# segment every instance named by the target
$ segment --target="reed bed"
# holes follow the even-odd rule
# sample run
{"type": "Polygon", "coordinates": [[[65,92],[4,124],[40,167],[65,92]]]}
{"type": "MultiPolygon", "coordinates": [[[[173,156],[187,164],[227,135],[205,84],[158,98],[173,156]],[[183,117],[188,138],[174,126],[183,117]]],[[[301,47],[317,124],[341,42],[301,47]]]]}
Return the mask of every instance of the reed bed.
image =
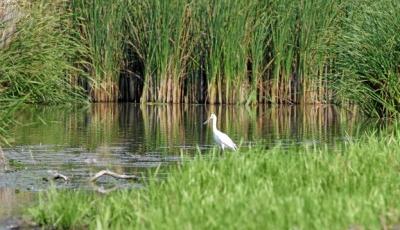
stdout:
{"type": "Polygon", "coordinates": [[[86,0],[58,1],[39,0],[19,6],[24,16],[18,24],[18,34],[0,50],[0,56],[4,61],[0,63],[1,93],[8,98],[20,98],[29,94],[28,102],[48,103],[81,100],[83,90],[92,101],[123,101],[169,103],[250,104],[266,103],[287,104],[323,104],[327,103],[358,104],[368,114],[375,116],[393,116],[400,110],[397,82],[399,73],[397,66],[399,37],[397,31],[399,4],[396,0],[367,1],[297,1],[281,0],[277,1],[237,0],[233,5],[231,1],[179,0],[166,1],[154,0],[90,1],[86,0]]]}
{"type": "Polygon", "coordinates": [[[168,2],[162,1],[139,1],[132,5],[131,15],[133,44],[144,66],[144,85],[142,101],[163,102],[184,102],[217,104],[272,103],[309,103],[326,102],[326,91],[323,82],[315,86],[311,83],[322,79],[327,73],[323,71],[325,62],[330,58],[323,49],[330,35],[329,31],[340,8],[336,1],[317,1],[313,4],[295,3],[291,1],[236,1],[234,5],[229,1],[195,1],[177,0],[168,2]]]}
{"type": "Polygon", "coordinates": [[[400,58],[400,36],[398,26],[400,22],[400,3],[397,1],[383,0],[378,2],[373,1],[355,2],[353,7],[347,10],[348,17],[342,19],[341,35],[335,43],[333,50],[337,55],[335,63],[336,68],[332,85],[337,93],[344,102],[357,103],[363,111],[372,116],[392,116],[398,114],[400,95],[399,80],[400,70],[399,66],[400,58]]]}
{"type": "Polygon", "coordinates": [[[73,34],[70,29],[71,25],[69,18],[69,14],[60,5],[54,4],[42,3],[40,4],[21,3],[19,6],[19,12],[20,18],[16,27],[15,34],[7,46],[0,48],[0,98],[1,102],[6,103],[13,100],[23,100],[29,103],[38,103],[53,104],[66,103],[86,100],[82,90],[74,84],[80,71],[74,66],[75,58],[80,49],[79,43],[73,38],[73,34]]]}
{"type": "Polygon", "coordinates": [[[126,1],[106,1],[98,0],[94,1],[80,0],[73,0],[70,4],[70,9],[73,13],[73,22],[75,29],[79,31],[79,39],[81,43],[88,51],[85,55],[81,57],[85,62],[82,66],[90,77],[84,86],[93,101],[117,101],[119,96],[118,84],[120,72],[122,67],[124,47],[124,18],[126,14],[126,1]]]}
{"type": "Polygon", "coordinates": [[[8,138],[11,124],[15,124],[14,117],[14,111],[24,103],[53,104],[84,103],[87,99],[82,89],[76,84],[78,77],[84,77],[83,72],[74,65],[78,61],[75,57],[82,51],[78,41],[74,38],[74,34],[71,28],[70,15],[65,9],[62,3],[53,4],[43,1],[5,1],[0,4],[0,128],[0,143],[4,144],[8,138]]]}

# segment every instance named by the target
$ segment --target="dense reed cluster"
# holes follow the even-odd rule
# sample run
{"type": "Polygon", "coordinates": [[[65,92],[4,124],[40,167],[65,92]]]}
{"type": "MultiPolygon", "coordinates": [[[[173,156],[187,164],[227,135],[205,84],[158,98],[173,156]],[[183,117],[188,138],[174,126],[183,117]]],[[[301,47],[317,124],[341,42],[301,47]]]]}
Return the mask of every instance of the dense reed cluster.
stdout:
{"type": "Polygon", "coordinates": [[[303,2],[285,1],[236,1],[234,5],[229,1],[193,1],[185,0],[163,1],[129,1],[132,6],[131,14],[130,35],[133,46],[142,68],[134,69],[143,81],[142,101],[162,102],[221,103],[313,103],[326,101],[328,91],[322,86],[325,66],[328,56],[324,49],[330,30],[333,25],[340,6],[336,1],[317,1],[313,4],[303,2]],[[321,79],[315,81],[312,77],[321,79]]]}
{"type": "Polygon", "coordinates": [[[80,50],[80,41],[74,40],[72,26],[69,20],[70,15],[64,10],[62,6],[55,4],[27,4],[19,5],[18,21],[17,28],[11,41],[5,46],[0,48],[0,101],[11,100],[22,100],[32,103],[62,103],[75,101],[80,97],[84,97],[79,92],[79,87],[74,83],[76,78],[81,75],[75,64],[76,56],[80,50]]]}
{"type": "MultiPolygon", "coordinates": [[[[148,0],[94,1],[82,0],[60,1],[37,0],[30,3],[19,1],[18,11],[21,18],[17,24],[15,35],[8,45],[0,47],[0,78],[1,98],[27,98],[29,102],[51,103],[84,99],[86,94],[92,101],[131,101],[135,102],[237,104],[277,103],[284,104],[317,103],[355,103],[371,115],[386,116],[398,113],[400,100],[398,87],[400,36],[398,32],[400,5],[397,0],[359,1],[316,0],[312,1],[270,0],[264,1],[252,0],[222,1],[188,0],[148,0]]],[[[7,25],[0,28],[3,32],[7,25]]]]}
{"type": "Polygon", "coordinates": [[[337,32],[341,35],[332,50],[337,56],[335,61],[337,70],[333,76],[334,80],[332,83],[341,100],[345,100],[349,102],[357,102],[364,112],[376,116],[387,116],[395,114],[400,111],[400,33],[400,1],[383,0],[381,1],[372,1],[367,4],[359,3],[355,4],[346,18],[342,19],[343,25],[341,30],[337,32]]]}

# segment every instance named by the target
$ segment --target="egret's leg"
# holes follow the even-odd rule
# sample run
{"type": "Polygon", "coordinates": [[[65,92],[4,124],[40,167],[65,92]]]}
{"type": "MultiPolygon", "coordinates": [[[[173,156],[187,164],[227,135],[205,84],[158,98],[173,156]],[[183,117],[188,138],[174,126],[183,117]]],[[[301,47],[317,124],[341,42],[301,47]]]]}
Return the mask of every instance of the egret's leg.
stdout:
{"type": "Polygon", "coordinates": [[[224,145],[222,144],[220,144],[219,147],[220,147],[219,150],[219,154],[223,154],[224,149],[224,145]]]}

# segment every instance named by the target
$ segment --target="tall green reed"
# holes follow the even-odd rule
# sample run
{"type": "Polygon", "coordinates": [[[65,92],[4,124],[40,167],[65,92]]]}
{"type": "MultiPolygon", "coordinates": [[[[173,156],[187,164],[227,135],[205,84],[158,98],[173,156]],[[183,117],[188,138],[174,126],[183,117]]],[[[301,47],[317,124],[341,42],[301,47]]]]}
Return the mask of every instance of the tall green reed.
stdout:
{"type": "Polygon", "coordinates": [[[330,45],[329,40],[332,39],[332,35],[337,23],[336,18],[341,12],[340,1],[319,1],[309,2],[301,1],[297,2],[289,1],[275,1],[269,6],[271,18],[270,30],[271,32],[270,38],[271,66],[272,71],[266,77],[268,83],[267,87],[270,91],[268,95],[270,102],[281,103],[316,103],[327,102],[325,89],[326,85],[324,84],[327,74],[324,70],[332,58],[326,50],[330,45]]]}
{"type": "Polygon", "coordinates": [[[399,78],[400,72],[398,64],[400,61],[400,37],[398,27],[400,20],[400,2],[392,0],[386,0],[378,2],[370,1],[353,2],[347,6],[346,17],[342,19],[342,24],[339,38],[335,44],[334,51],[337,56],[335,63],[335,75],[333,75],[333,85],[335,90],[344,104],[349,103],[356,103],[363,111],[372,116],[392,116],[397,114],[400,110],[400,101],[399,78]]]}
{"type": "Polygon", "coordinates": [[[17,25],[15,34],[7,46],[0,48],[0,101],[5,103],[11,100],[23,100],[29,103],[39,103],[54,104],[81,101],[85,100],[83,93],[74,83],[80,71],[75,67],[74,62],[78,53],[80,52],[80,44],[73,38],[73,34],[69,20],[69,13],[59,4],[49,4],[43,1],[32,3],[21,3],[19,6],[21,17],[17,25]]]}
{"type": "Polygon", "coordinates": [[[247,13],[242,1],[235,2],[238,4],[232,4],[228,1],[214,1],[212,5],[206,1],[200,2],[206,5],[204,8],[208,7],[207,12],[199,12],[198,17],[204,17],[206,30],[204,32],[206,35],[204,41],[206,45],[204,50],[206,59],[206,70],[208,81],[208,102],[212,104],[217,103],[233,103],[239,99],[240,95],[240,86],[244,91],[246,82],[242,81],[246,76],[246,35],[246,21],[247,13]],[[238,92],[235,96],[231,93],[235,91],[238,92]]]}
{"type": "Polygon", "coordinates": [[[124,24],[127,13],[126,1],[107,1],[97,0],[93,1],[83,0],[72,0],[70,6],[74,16],[74,25],[79,28],[80,34],[79,38],[88,51],[87,55],[82,57],[86,62],[83,67],[90,76],[90,80],[88,88],[89,94],[93,101],[117,101],[119,94],[118,83],[124,55],[124,42],[125,28],[124,24]]]}
{"type": "MultiPolygon", "coordinates": [[[[314,4],[294,3],[290,1],[266,2],[237,0],[234,5],[229,1],[179,1],[169,2],[147,1],[131,2],[132,7],[130,21],[131,43],[144,65],[144,85],[142,101],[165,102],[199,101],[211,103],[253,103],[262,102],[285,103],[300,103],[300,96],[311,88],[300,91],[304,79],[321,76],[315,80],[322,81],[324,62],[329,60],[321,50],[324,48],[324,35],[330,34],[322,31],[330,28],[337,9],[334,2],[319,1],[314,4]],[[207,89],[201,92],[201,87],[194,87],[189,84],[206,84],[207,89]],[[308,71],[308,64],[316,64],[315,71],[308,71]],[[197,99],[190,94],[199,95],[197,99]],[[171,94],[181,99],[175,99],[171,94]]],[[[308,100],[304,102],[315,102],[319,99],[308,100]]]]}
{"type": "Polygon", "coordinates": [[[130,35],[131,43],[144,65],[144,84],[141,102],[172,102],[176,103],[183,102],[184,80],[187,75],[189,62],[192,57],[195,43],[194,36],[190,32],[192,20],[192,2],[185,0],[163,1],[137,1],[131,0],[131,6],[130,35]]]}
{"type": "Polygon", "coordinates": [[[58,104],[81,103],[87,101],[83,90],[77,86],[77,79],[83,72],[77,68],[78,57],[84,50],[78,41],[74,39],[75,33],[70,22],[71,15],[66,9],[64,3],[59,1],[50,3],[46,1],[17,1],[12,7],[12,15],[7,15],[8,19],[2,22],[0,29],[0,34],[7,37],[1,42],[0,55],[0,145],[8,142],[10,135],[10,126],[15,123],[15,111],[24,103],[58,104]]]}
{"type": "Polygon", "coordinates": [[[398,4],[393,0],[385,0],[376,5],[369,1],[292,1],[284,0],[274,1],[242,0],[232,1],[176,0],[171,1],[127,0],[114,2],[102,1],[75,0],[56,4],[43,0],[29,6],[37,11],[29,19],[25,16],[19,26],[20,30],[15,40],[7,48],[0,51],[0,55],[5,61],[0,64],[2,94],[8,97],[19,98],[27,94],[30,102],[40,102],[63,101],[67,98],[83,98],[77,86],[83,86],[94,101],[116,101],[120,99],[147,102],[233,104],[279,103],[284,104],[302,103],[357,102],[368,114],[382,115],[398,113],[397,67],[398,37],[396,32],[398,4]],[[16,50],[27,50],[23,55],[16,56],[16,50]],[[26,80],[41,75],[41,80],[26,80]],[[54,83],[58,85],[67,85],[61,91],[54,83]],[[42,79],[51,79],[49,85],[42,79]]]}

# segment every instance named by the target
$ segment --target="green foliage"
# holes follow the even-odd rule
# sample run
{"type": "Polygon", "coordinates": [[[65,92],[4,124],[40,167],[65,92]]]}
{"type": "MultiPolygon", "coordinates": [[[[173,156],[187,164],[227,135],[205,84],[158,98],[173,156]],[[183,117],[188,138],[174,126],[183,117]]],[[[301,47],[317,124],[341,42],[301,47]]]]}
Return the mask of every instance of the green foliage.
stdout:
{"type": "Polygon", "coordinates": [[[81,198],[79,199],[70,200],[67,196],[57,196],[57,190],[51,190],[46,194],[46,198],[42,198],[44,194],[41,194],[40,199],[43,200],[47,200],[50,204],[46,207],[57,212],[61,215],[59,216],[56,215],[48,216],[45,212],[41,211],[34,212],[35,217],[41,220],[41,225],[53,225],[60,229],[71,229],[73,225],[77,229],[81,223],[83,216],[92,208],[90,204],[88,205],[82,205],[82,200],[88,200],[86,196],[81,196],[78,192],[77,195],[81,198]],[[66,203],[69,205],[62,205],[66,203]]]}
{"type": "Polygon", "coordinates": [[[90,93],[93,100],[112,100],[114,101],[118,99],[118,91],[116,87],[118,82],[123,60],[125,28],[125,19],[127,15],[127,1],[109,1],[97,0],[93,1],[81,0],[72,0],[70,6],[74,16],[73,24],[76,30],[79,28],[80,34],[79,40],[85,47],[88,51],[85,56],[79,57],[85,61],[83,66],[90,76],[90,93]]]}
{"type": "Polygon", "coordinates": [[[188,65],[193,57],[194,47],[197,42],[197,36],[191,33],[193,23],[192,14],[194,2],[186,0],[180,0],[164,1],[160,0],[152,1],[140,1],[132,0],[129,2],[130,10],[130,19],[128,23],[131,44],[141,62],[143,63],[144,74],[143,78],[144,86],[141,102],[172,102],[177,103],[183,101],[183,81],[188,73],[188,65]]]}
{"type": "Polygon", "coordinates": [[[73,38],[69,21],[69,15],[63,8],[56,5],[42,4],[36,3],[31,5],[21,6],[20,9],[21,18],[16,26],[16,32],[9,45],[0,49],[0,102],[6,103],[12,100],[22,100],[29,103],[39,103],[54,104],[81,101],[85,100],[82,90],[74,84],[76,77],[80,72],[74,65],[76,55],[81,51],[79,43],[73,38]]]}
{"type": "MultiPolygon", "coordinates": [[[[397,26],[400,21],[400,4],[396,0],[367,1],[291,1],[287,0],[271,1],[245,0],[232,1],[178,0],[167,1],[155,0],[94,1],[84,0],[75,0],[68,2],[43,0],[19,6],[22,18],[17,25],[17,33],[8,45],[0,50],[0,101],[21,99],[33,103],[61,103],[84,100],[83,86],[93,101],[115,101],[123,99],[146,102],[254,104],[259,103],[356,103],[368,114],[374,116],[393,116],[399,113],[399,45],[400,40],[397,26]]],[[[4,22],[0,22],[0,28],[5,29],[4,22]]]]}
{"type": "Polygon", "coordinates": [[[325,45],[333,34],[331,30],[336,22],[335,18],[341,10],[340,5],[337,1],[317,1],[312,4],[289,1],[271,1],[241,0],[234,3],[230,1],[192,1],[186,0],[164,1],[132,1],[128,4],[131,8],[128,26],[133,47],[144,66],[144,85],[142,101],[182,102],[184,97],[191,102],[226,103],[230,104],[267,102],[280,103],[301,103],[300,96],[305,94],[305,102],[325,101],[324,89],[322,76],[327,74],[323,71],[325,62],[329,60],[325,45]],[[207,98],[204,102],[200,98],[203,92],[207,98]],[[320,83],[315,87],[307,81],[320,83]]]}
{"type": "Polygon", "coordinates": [[[34,1],[30,3],[20,1],[14,19],[0,25],[0,35],[5,32],[10,36],[0,49],[0,143],[8,143],[10,125],[16,123],[13,119],[15,110],[19,108],[23,103],[54,104],[82,103],[87,101],[82,88],[77,85],[78,77],[84,77],[83,73],[77,66],[79,61],[77,57],[84,53],[85,49],[75,38],[76,34],[71,27],[71,16],[66,10],[65,6],[60,3],[49,4],[44,1],[34,1]],[[9,33],[15,28],[15,33],[9,33]]]}
{"type": "Polygon", "coordinates": [[[206,155],[199,155],[192,161],[183,161],[182,165],[172,171],[166,179],[160,181],[153,178],[147,181],[144,189],[118,191],[104,196],[82,191],[51,191],[44,194],[37,207],[31,207],[30,212],[35,221],[43,225],[64,229],[84,227],[102,229],[128,228],[149,229],[159,229],[194,228],[198,229],[223,228],[257,229],[261,228],[278,229],[298,228],[303,229],[347,229],[352,227],[381,228],[390,228],[399,223],[400,217],[399,187],[400,181],[397,171],[400,160],[398,152],[400,140],[400,135],[394,134],[380,138],[373,135],[364,138],[359,142],[349,144],[343,152],[332,152],[325,149],[304,146],[297,149],[284,150],[280,148],[270,149],[249,149],[235,153],[227,152],[222,155],[217,152],[210,152],[206,155]]]}
{"type": "Polygon", "coordinates": [[[346,13],[348,16],[341,21],[343,25],[339,33],[339,38],[333,51],[337,54],[336,63],[336,74],[333,80],[335,89],[342,99],[348,102],[354,102],[360,106],[367,114],[374,116],[392,116],[397,114],[400,110],[400,94],[399,81],[400,71],[399,67],[400,59],[400,37],[398,26],[400,23],[400,2],[393,0],[385,0],[377,2],[373,1],[352,2],[348,8],[346,13]]]}

